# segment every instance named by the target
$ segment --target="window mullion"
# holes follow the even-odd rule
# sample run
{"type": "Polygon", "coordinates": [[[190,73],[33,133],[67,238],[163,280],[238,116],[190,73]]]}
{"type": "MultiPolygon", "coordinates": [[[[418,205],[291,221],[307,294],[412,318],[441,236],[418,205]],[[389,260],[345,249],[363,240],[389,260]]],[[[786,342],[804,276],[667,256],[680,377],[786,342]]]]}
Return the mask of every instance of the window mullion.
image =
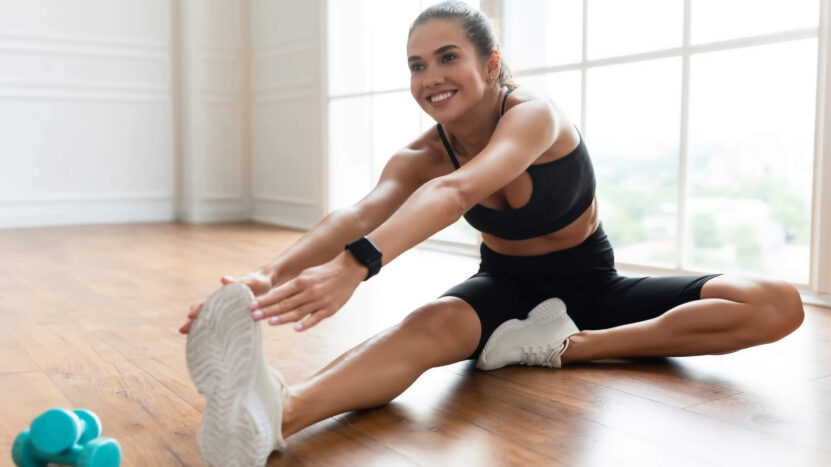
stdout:
{"type": "Polygon", "coordinates": [[[818,38],[817,110],[816,115],[814,176],[812,222],[812,236],[810,282],[812,291],[822,294],[831,294],[831,264],[828,260],[831,255],[831,188],[831,152],[831,47],[828,43],[831,25],[831,0],[821,0],[820,28],[818,38]]]}
{"type": "Polygon", "coordinates": [[[678,168],[678,203],[676,229],[676,269],[684,269],[684,255],[687,239],[688,203],[688,149],[690,90],[690,67],[691,55],[689,50],[691,29],[691,6],[692,0],[684,0],[682,58],[681,114],[680,123],[679,153],[678,168]]]}
{"type": "Polygon", "coordinates": [[[587,68],[586,64],[588,60],[587,48],[588,30],[588,4],[589,0],[583,0],[582,31],[581,72],[581,110],[580,127],[584,137],[587,133],[586,123],[587,85],[587,68]]]}

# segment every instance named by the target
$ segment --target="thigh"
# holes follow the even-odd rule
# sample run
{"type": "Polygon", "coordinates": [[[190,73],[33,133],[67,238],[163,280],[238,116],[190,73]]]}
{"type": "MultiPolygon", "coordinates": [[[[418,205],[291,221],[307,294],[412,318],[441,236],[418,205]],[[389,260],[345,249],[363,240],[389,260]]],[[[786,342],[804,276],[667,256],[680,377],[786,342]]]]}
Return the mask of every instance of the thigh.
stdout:
{"type": "Polygon", "coordinates": [[[719,274],[701,275],[656,277],[627,277],[612,275],[596,284],[596,297],[586,307],[578,318],[573,318],[581,329],[603,329],[643,321],[657,317],[679,305],[702,298],[702,286],[719,274]]]}
{"type": "Polygon", "coordinates": [[[475,350],[468,358],[477,358],[482,349],[492,333],[502,323],[511,319],[524,319],[532,308],[541,301],[530,292],[529,288],[523,281],[506,274],[498,273],[480,272],[445,292],[441,297],[454,297],[460,299],[469,305],[475,312],[479,319],[481,330],[479,342],[475,350]]]}
{"type": "Polygon", "coordinates": [[[796,292],[793,287],[782,281],[748,277],[726,274],[707,282],[701,289],[701,298],[718,298],[741,303],[776,303],[782,295],[792,291],[796,292]]]}

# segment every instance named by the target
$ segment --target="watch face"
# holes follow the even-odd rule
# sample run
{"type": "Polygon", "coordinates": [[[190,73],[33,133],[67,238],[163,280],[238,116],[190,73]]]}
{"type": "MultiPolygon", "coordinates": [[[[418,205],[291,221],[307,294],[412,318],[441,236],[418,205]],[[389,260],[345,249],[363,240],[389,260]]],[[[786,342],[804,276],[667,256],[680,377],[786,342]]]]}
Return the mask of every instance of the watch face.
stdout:
{"type": "Polygon", "coordinates": [[[365,264],[372,262],[381,258],[381,253],[374,244],[372,244],[370,240],[364,237],[350,244],[350,249],[356,256],[360,260],[365,264]]]}
{"type": "Polygon", "coordinates": [[[363,237],[347,245],[347,247],[356,259],[362,264],[368,267],[368,278],[377,273],[380,268],[382,261],[382,253],[368,238],[363,237]]]}

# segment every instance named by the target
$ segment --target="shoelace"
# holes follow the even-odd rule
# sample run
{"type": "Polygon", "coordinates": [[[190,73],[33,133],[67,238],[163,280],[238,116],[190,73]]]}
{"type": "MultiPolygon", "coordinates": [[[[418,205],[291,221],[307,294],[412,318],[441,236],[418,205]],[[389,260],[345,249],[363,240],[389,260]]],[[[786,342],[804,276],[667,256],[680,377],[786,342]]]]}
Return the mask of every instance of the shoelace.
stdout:
{"type": "Polygon", "coordinates": [[[561,353],[564,347],[564,345],[553,347],[549,344],[544,345],[530,346],[521,348],[520,364],[523,365],[533,366],[554,367],[554,361],[561,353]]]}

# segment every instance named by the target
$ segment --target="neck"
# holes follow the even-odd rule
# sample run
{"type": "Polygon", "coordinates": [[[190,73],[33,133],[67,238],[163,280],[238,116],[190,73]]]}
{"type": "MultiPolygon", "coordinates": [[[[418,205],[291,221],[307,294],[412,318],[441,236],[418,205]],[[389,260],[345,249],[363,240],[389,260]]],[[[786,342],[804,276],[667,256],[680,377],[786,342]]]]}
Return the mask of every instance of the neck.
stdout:
{"type": "Polygon", "coordinates": [[[442,125],[450,135],[454,148],[463,156],[474,156],[483,150],[489,141],[500,117],[501,104],[498,99],[501,94],[501,86],[488,92],[481,102],[459,119],[442,125]]]}

